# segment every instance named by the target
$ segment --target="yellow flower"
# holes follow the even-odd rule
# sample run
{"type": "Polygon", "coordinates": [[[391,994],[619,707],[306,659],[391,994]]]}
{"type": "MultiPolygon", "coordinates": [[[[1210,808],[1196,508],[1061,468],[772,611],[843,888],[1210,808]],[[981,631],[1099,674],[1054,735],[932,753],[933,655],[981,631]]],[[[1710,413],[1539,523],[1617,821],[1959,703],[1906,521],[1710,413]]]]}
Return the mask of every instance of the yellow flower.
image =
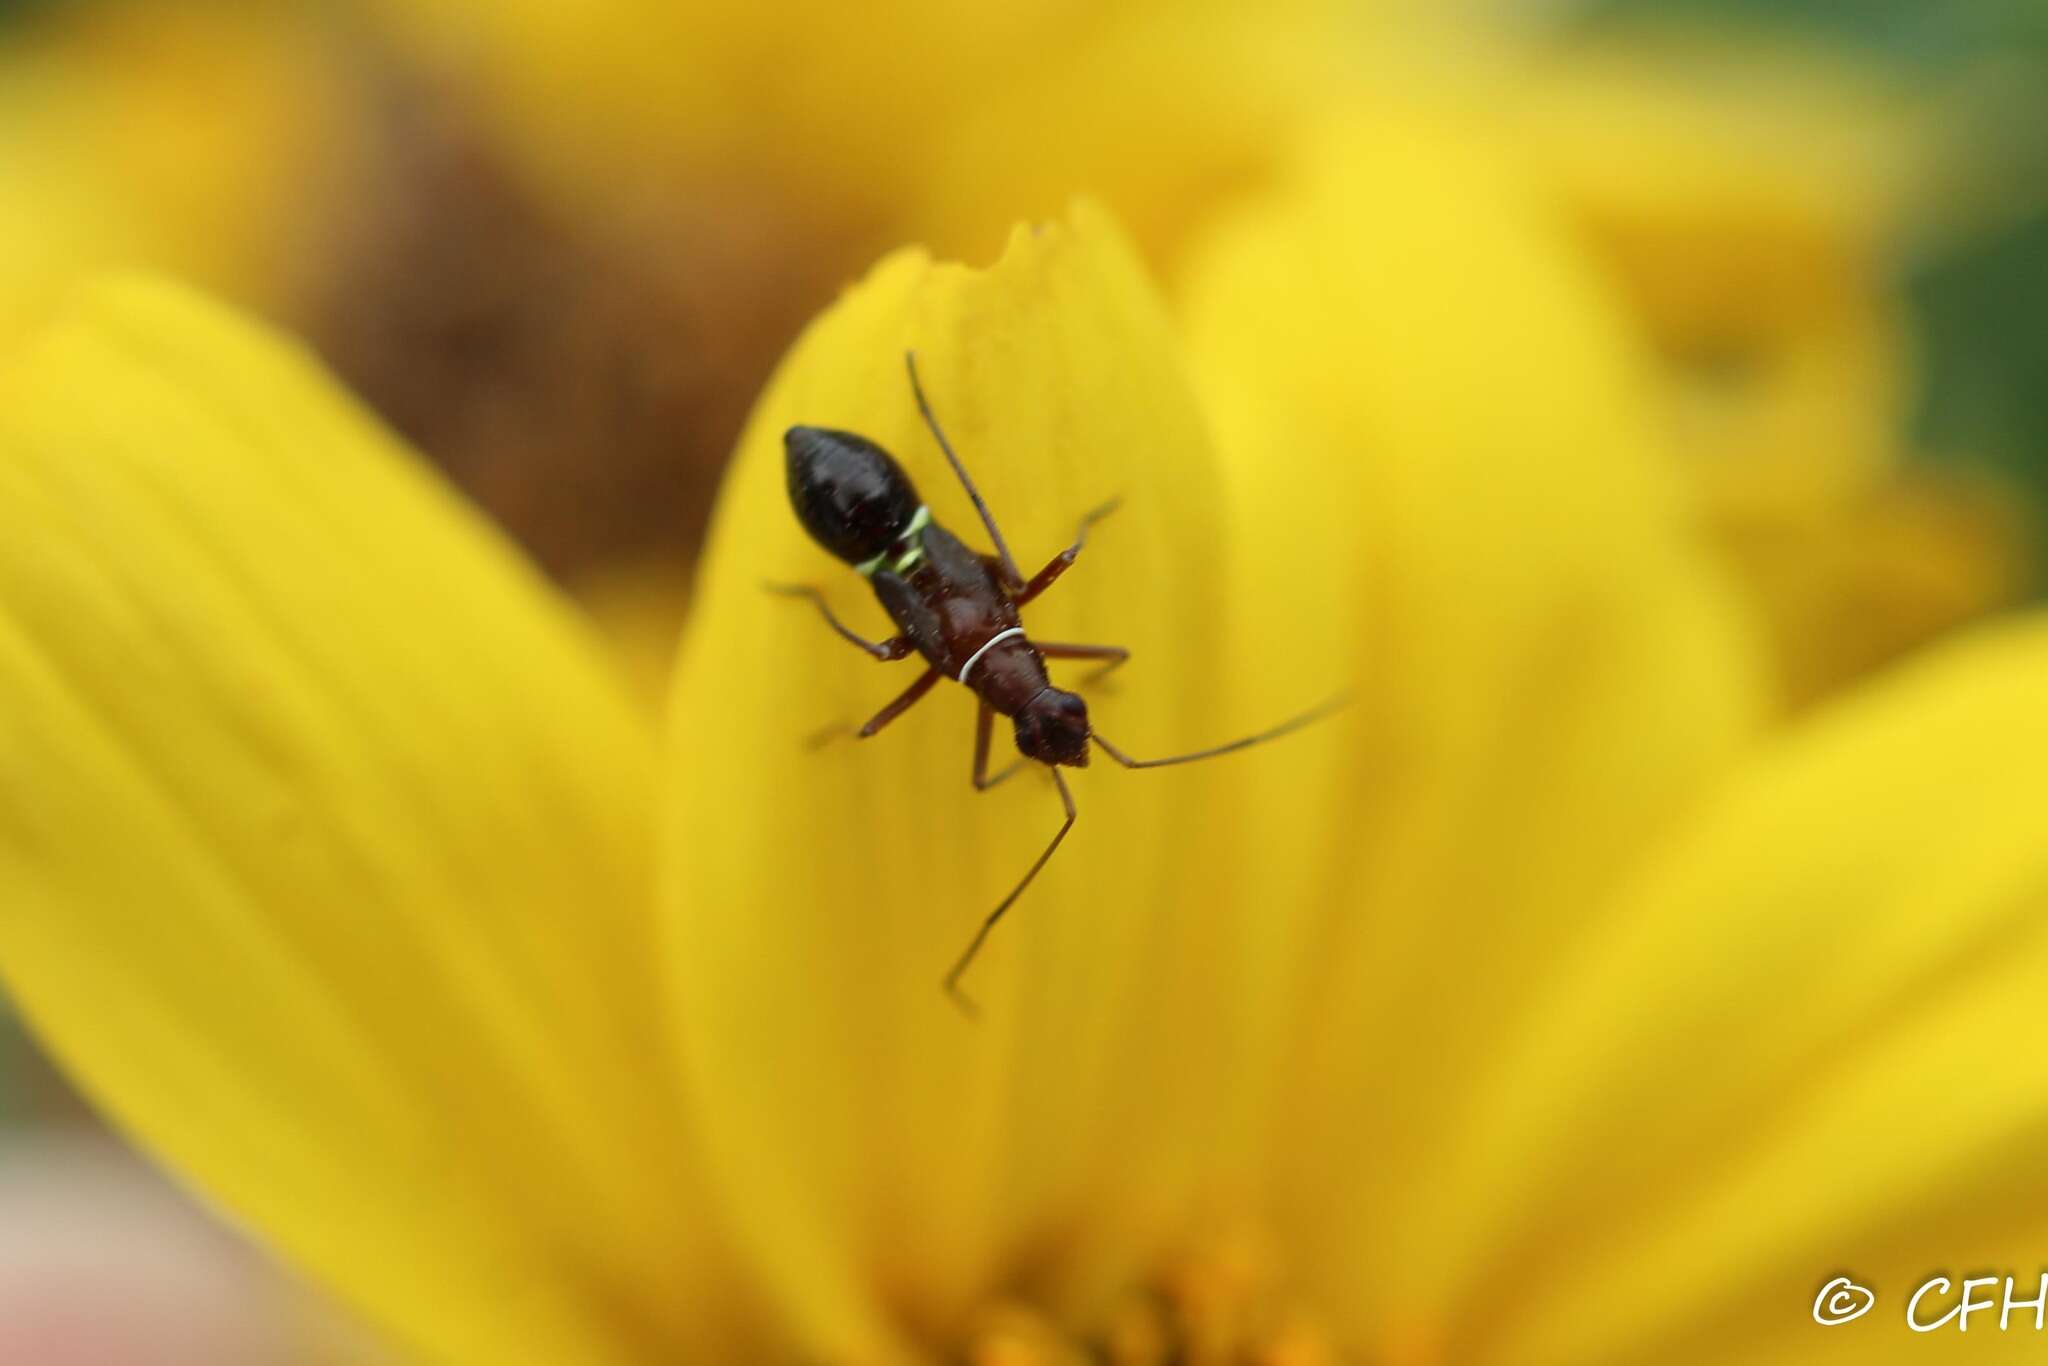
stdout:
{"type": "Polygon", "coordinates": [[[1077,191],[1100,196],[1128,226],[1177,299],[1184,251],[1274,176],[1284,176],[1295,142],[1334,109],[1399,92],[1420,106],[1484,92],[1479,102],[1607,271],[1658,353],[1662,408],[1699,511],[1699,526],[1771,624],[1780,692],[1803,704],[2018,596],[2029,575],[2009,493],[1953,484],[1905,467],[1914,395],[1912,339],[1893,274],[1905,238],[1955,196],[1943,193],[1968,153],[1936,100],[1936,117],[1845,61],[1707,39],[1697,31],[1653,44],[1509,46],[1501,17],[1396,5],[1131,5],[1042,0],[996,9],[914,0],[880,5],[374,0],[342,26],[303,11],[228,4],[94,7],[0,50],[0,302],[26,321],[84,271],[111,263],[152,263],[225,293],[308,335],[367,400],[514,532],[553,575],[607,597],[600,611],[627,624],[630,644],[645,625],[645,592],[623,618],[612,612],[621,578],[680,585],[749,396],[799,320],[878,249],[904,239],[979,260],[1017,217],[1055,213],[1077,191]]]}
{"type": "Polygon", "coordinates": [[[177,273],[255,308],[279,310],[303,287],[309,246],[338,208],[331,193],[348,179],[360,150],[348,113],[347,85],[338,65],[303,21],[270,7],[197,3],[176,5],[63,5],[10,26],[0,47],[0,350],[33,333],[79,277],[112,267],[145,267],[177,273]]]}
{"type": "Polygon", "coordinates": [[[1900,274],[1919,237],[1958,214],[1952,189],[1989,158],[1968,140],[1951,101],[1933,100],[1838,58],[1685,32],[1653,41],[1594,43],[1546,53],[1504,84],[1502,112],[1538,177],[1605,268],[1662,363],[1664,409],[1707,533],[1772,626],[1782,690],[1791,702],[1807,703],[1953,628],[2019,599],[2030,580],[2023,538],[2008,495],[1914,468],[1909,422],[1918,384],[1900,274]]]}
{"type": "Polygon", "coordinates": [[[1093,185],[1155,241],[1178,238],[1212,194],[1264,166],[1278,134],[1333,93],[1360,22],[1330,0],[1294,0],[1252,7],[1231,0],[1103,6],[1080,0],[1037,0],[997,7],[900,0],[856,7],[806,2],[773,9],[725,0],[679,7],[652,0],[596,0],[572,6],[522,0],[482,7],[439,0],[377,0],[363,7],[400,51],[484,112],[516,165],[562,205],[609,214],[673,187],[693,196],[768,194],[819,236],[847,245],[907,231],[951,249],[992,250],[1020,209],[1057,210],[1079,187],[1093,185]]]}
{"type": "MultiPolygon", "coordinates": [[[[1080,1338],[1132,1360],[1417,1361],[1749,1360],[1811,1352],[1813,1289],[1837,1266],[1970,1265],[2022,1216],[1993,1184],[2035,1156],[2040,1068],[1959,1051],[2025,1025],[2038,993],[2041,627],[1978,643],[1751,755],[1757,708],[1741,622],[1688,543],[1623,329],[1482,153],[1424,127],[1347,132],[1342,170],[1250,207],[1205,247],[1183,346],[1119,234],[1097,210],[1017,235],[987,272],[897,253],[812,325],[761,398],[727,483],[659,749],[567,607],[291,347],[173,288],[133,283],[96,290],[0,386],[0,974],[57,1054],[131,1132],[428,1360],[519,1365],[707,1360],[1062,1361],[1080,1338]],[[794,524],[782,486],[779,434],[792,421],[859,429],[899,453],[942,522],[972,528],[899,376],[912,346],[944,420],[1026,560],[1067,544],[1077,512],[1116,493],[1127,502],[1031,620],[1039,634],[1136,648],[1093,715],[1120,745],[1153,752],[1231,735],[1356,681],[1358,705],[1321,728],[1234,761],[1169,773],[1077,772],[1081,825],[976,970],[985,1019],[964,1024],[935,987],[966,933],[1048,835],[1058,809],[1030,778],[977,797],[966,787],[968,707],[949,689],[869,744],[809,753],[805,733],[878,704],[902,683],[758,583],[813,578],[861,626],[880,617],[794,524]]],[[[1865,1323],[1859,1360],[1904,1348],[1865,1323]]]]}
{"type": "MultiPolygon", "coordinates": [[[[1177,290],[1183,250],[1286,167],[1301,132],[1364,100],[1471,106],[1508,143],[1601,265],[1660,363],[1659,403],[1704,537],[1772,628],[1775,683],[1785,705],[1804,705],[2025,593],[2030,567],[2012,495],[1909,468],[1916,368],[1896,272],[1914,233],[1952,212],[1958,164],[1980,160],[1948,102],[1900,89],[1843,57],[1696,28],[1628,41],[1511,43],[1508,23],[1400,7],[1078,6],[1058,0],[988,12],[914,0],[869,7],[664,6],[629,0],[575,6],[383,0],[371,10],[413,59],[486,111],[503,153],[572,216],[613,217],[644,210],[650,180],[704,201],[764,202],[802,224],[816,261],[849,263],[876,244],[908,238],[974,259],[993,251],[1013,218],[1054,212],[1076,191],[1102,196],[1177,290]]],[[[793,276],[777,271],[765,292],[785,298],[793,276]]]]}

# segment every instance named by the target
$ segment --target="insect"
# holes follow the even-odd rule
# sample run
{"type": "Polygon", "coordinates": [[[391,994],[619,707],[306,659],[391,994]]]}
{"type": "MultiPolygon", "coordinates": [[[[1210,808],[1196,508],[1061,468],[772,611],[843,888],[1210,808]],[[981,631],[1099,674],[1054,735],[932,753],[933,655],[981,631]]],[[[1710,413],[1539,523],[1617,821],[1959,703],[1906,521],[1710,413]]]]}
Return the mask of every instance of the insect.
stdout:
{"type": "Polygon", "coordinates": [[[1087,766],[1091,743],[1125,769],[1161,767],[1217,757],[1280,737],[1319,719],[1342,703],[1340,698],[1265,731],[1212,747],[1163,758],[1135,759],[1093,729],[1084,699],[1049,682],[1045,660],[1099,660],[1098,676],[1125,662],[1130,652],[1121,646],[1033,641],[1025,631],[1018,612],[1048,589],[1078,559],[1091,527],[1116,509],[1114,500],[1084,515],[1073,542],[1028,580],[1023,577],[986,503],[937,421],[919,380],[914,353],[905,353],[911,389],[923,419],[979,514],[996,552],[979,555],[936,521],[897,462],[875,442],[850,432],[796,425],[784,433],[787,487],[797,517],[817,544],[865,576],[899,633],[882,641],[867,640],[841,622],[815,586],[768,584],[770,591],[811,600],[837,634],[882,662],[920,654],[927,666],[914,682],[859,729],[857,738],[872,737],[922,699],[945,677],[966,686],[979,697],[972,774],[974,788],[986,792],[1032,760],[1046,765],[1064,808],[1064,821],[1034,863],[987,917],[941,982],[944,990],[969,1014],[975,1009],[959,983],[994,928],[1055,853],[1075,823],[1077,810],[1060,766],[1087,766]],[[1010,717],[1022,759],[990,778],[988,770],[993,718],[1010,717]]]}

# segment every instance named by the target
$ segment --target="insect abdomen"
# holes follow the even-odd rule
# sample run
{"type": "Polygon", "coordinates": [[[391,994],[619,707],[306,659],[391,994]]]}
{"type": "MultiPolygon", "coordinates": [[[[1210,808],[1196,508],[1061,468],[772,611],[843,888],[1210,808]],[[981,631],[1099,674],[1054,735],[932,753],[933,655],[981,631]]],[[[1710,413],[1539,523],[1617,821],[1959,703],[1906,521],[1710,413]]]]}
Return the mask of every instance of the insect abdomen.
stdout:
{"type": "Polygon", "coordinates": [[[906,531],[922,506],[913,485],[891,456],[874,442],[853,433],[796,425],[785,433],[787,485],[792,505],[805,530],[825,549],[850,565],[860,566],[889,550],[906,531]]]}

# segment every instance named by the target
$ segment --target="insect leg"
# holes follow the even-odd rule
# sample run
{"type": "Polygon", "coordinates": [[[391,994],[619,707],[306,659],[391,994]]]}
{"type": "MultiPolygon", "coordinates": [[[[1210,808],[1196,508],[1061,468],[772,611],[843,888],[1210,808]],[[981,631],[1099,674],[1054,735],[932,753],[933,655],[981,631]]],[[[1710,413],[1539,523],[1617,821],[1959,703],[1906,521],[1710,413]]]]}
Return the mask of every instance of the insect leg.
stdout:
{"type": "Polygon", "coordinates": [[[914,352],[907,351],[904,356],[914,396],[924,420],[964,487],[990,535],[1001,561],[1005,586],[1013,590],[1022,586],[1024,581],[987,505],[942,431],[923,391],[917,370],[914,352]]]}
{"type": "Polygon", "coordinates": [[[972,781],[977,791],[986,791],[1001,783],[1018,771],[1026,761],[1019,759],[990,779],[987,775],[992,723],[995,712],[984,700],[978,710],[972,781]]]}
{"type": "Polygon", "coordinates": [[[924,697],[942,676],[937,668],[927,668],[922,675],[901,694],[865,723],[856,734],[857,739],[870,738],[924,697]]]}
{"type": "Polygon", "coordinates": [[[769,592],[786,597],[806,598],[815,604],[833,630],[843,638],[877,659],[885,662],[904,659],[912,652],[913,646],[908,636],[900,635],[880,642],[870,641],[854,632],[840,622],[818,589],[805,585],[769,583],[764,585],[769,592]]]}
{"type": "Polygon", "coordinates": [[[988,916],[943,981],[943,988],[963,1011],[971,1016],[979,1013],[975,1003],[957,988],[959,979],[974,959],[992,929],[1045,865],[1075,823],[1077,812],[1069,790],[1057,768],[1048,768],[1056,785],[1064,807],[1065,817],[1059,830],[1020,881],[988,916]]]}
{"type": "Polygon", "coordinates": [[[1183,754],[1153,759],[1136,759],[1125,753],[1096,732],[1091,732],[1091,738],[1114,761],[1127,768],[1138,769],[1170,766],[1219,756],[1277,739],[1333,714],[1351,701],[1347,692],[1267,730],[1223,744],[1183,754]]]}
{"type": "Polygon", "coordinates": [[[1058,554],[1041,569],[1017,595],[1015,601],[1020,608],[1041,594],[1073,564],[1084,546],[1089,528],[1115,511],[1120,505],[1120,499],[1112,499],[1087,513],[1081,521],[1073,544],[1058,554]]]}
{"type": "Polygon", "coordinates": [[[817,752],[840,738],[854,738],[857,733],[849,723],[840,720],[823,725],[803,738],[803,747],[808,751],[817,752]]]}
{"type": "Polygon", "coordinates": [[[1034,641],[1033,645],[1044,657],[1058,659],[1100,659],[1106,661],[1102,666],[1090,672],[1081,682],[1083,686],[1098,681],[1128,660],[1131,652],[1126,647],[1040,642],[1034,641]]]}

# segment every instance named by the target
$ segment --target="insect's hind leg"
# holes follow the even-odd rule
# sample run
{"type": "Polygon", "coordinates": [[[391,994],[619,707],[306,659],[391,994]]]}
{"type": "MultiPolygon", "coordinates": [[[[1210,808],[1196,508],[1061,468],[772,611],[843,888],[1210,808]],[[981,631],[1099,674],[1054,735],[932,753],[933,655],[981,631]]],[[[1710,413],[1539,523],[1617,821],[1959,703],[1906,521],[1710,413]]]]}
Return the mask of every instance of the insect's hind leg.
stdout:
{"type": "Polygon", "coordinates": [[[805,738],[805,748],[814,752],[841,738],[863,739],[870,738],[922,699],[942,676],[937,669],[928,668],[915,682],[857,730],[844,721],[836,721],[820,728],[805,738]]]}
{"type": "Polygon", "coordinates": [[[880,642],[868,640],[844,625],[831,610],[820,590],[810,586],[770,582],[763,585],[766,590],[779,596],[808,599],[815,605],[833,630],[843,638],[876,659],[885,662],[904,659],[914,648],[908,636],[899,635],[880,642]]]}
{"type": "Polygon", "coordinates": [[[1081,680],[1079,686],[1087,686],[1099,681],[1129,660],[1131,653],[1128,648],[1118,646],[1039,642],[1033,641],[1034,647],[1047,658],[1083,660],[1094,659],[1106,661],[1098,668],[1092,671],[1081,680]]]}
{"type": "Polygon", "coordinates": [[[855,735],[856,740],[870,738],[921,700],[932,688],[942,675],[937,668],[927,668],[922,675],[903,692],[863,725],[855,735]]]}
{"type": "Polygon", "coordinates": [[[1058,769],[1048,768],[1064,807],[1064,821],[1043,851],[1020,880],[987,917],[944,979],[942,987],[961,1010],[971,1016],[978,1015],[978,1007],[959,987],[959,980],[974,960],[990,933],[1008,910],[1029,886],[1060,845],[1075,823],[1077,811],[1069,789],[1058,769]]]}

